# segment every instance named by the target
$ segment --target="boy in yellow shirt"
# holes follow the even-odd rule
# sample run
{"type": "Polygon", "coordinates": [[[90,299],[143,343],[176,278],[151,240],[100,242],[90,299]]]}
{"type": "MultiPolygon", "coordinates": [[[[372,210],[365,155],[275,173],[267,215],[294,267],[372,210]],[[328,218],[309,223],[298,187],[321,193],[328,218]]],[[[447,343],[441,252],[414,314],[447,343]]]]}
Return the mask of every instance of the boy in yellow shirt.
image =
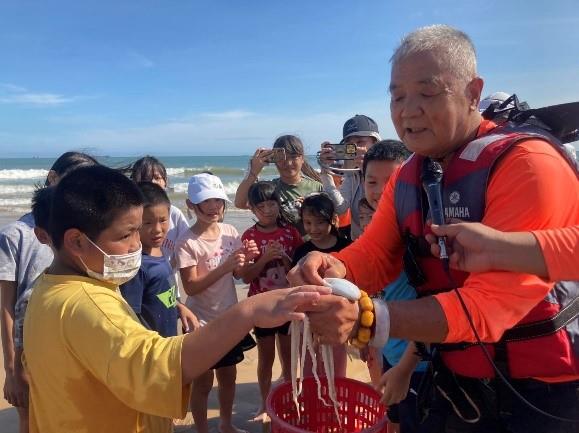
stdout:
{"type": "Polygon", "coordinates": [[[273,327],[304,316],[295,309],[306,309],[326,290],[319,288],[307,287],[274,291],[253,297],[234,306],[217,319],[198,331],[182,336],[165,338],[141,325],[132,310],[119,293],[118,285],[133,277],[140,267],[141,249],[138,230],[141,224],[143,198],[136,185],[120,173],[102,166],[82,168],[64,177],[54,191],[49,232],[55,252],[55,259],[45,274],[40,277],[29,303],[24,326],[24,360],[30,382],[30,432],[155,432],[170,431],[171,425],[157,417],[175,418],[183,417],[186,411],[191,381],[216,362],[254,327],[273,327]]]}

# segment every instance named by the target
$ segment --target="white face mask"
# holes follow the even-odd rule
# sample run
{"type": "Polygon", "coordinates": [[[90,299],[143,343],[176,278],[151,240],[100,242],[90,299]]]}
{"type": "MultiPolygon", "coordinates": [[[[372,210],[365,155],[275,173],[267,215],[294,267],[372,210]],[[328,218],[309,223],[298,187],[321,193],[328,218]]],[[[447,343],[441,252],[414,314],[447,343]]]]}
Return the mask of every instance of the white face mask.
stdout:
{"type": "Polygon", "coordinates": [[[106,253],[87,236],[87,238],[91,244],[95,246],[103,255],[103,269],[102,273],[96,272],[88,268],[82,259],[80,259],[86,269],[86,273],[92,278],[105,282],[120,285],[132,279],[137,273],[141,265],[142,251],[142,244],[137,251],[131,253],[119,255],[110,255],[106,253]]]}

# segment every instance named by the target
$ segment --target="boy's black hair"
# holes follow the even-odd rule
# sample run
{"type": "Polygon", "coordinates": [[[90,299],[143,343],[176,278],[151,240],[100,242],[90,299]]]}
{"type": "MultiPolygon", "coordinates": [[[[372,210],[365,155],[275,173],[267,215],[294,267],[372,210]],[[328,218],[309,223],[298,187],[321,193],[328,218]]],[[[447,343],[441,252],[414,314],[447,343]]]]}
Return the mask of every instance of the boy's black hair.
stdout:
{"type": "Polygon", "coordinates": [[[61,249],[64,235],[68,229],[75,228],[86,234],[91,240],[96,241],[101,232],[111,226],[118,214],[136,206],[142,206],[144,201],[143,196],[136,184],[118,171],[101,165],[78,168],[67,175],[56,185],[53,196],[49,228],[49,234],[56,249],[61,249]]]}
{"type": "Polygon", "coordinates": [[[329,224],[331,225],[331,233],[336,236],[340,236],[338,228],[334,225],[336,212],[334,204],[330,197],[325,193],[314,193],[305,197],[300,208],[300,216],[303,221],[303,216],[306,211],[325,220],[329,224]]]}
{"type": "Polygon", "coordinates": [[[147,155],[134,162],[130,170],[130,177],[135,183],[146,182],[150,182],[153,180],[155,172],[158,172],[167,184],[167,173],[164,164],[154,157],[147,155]]]}
{"type": "MultiPolygon", "coordinates": [[[[98,161],[90,155],[80,152],[70,151],[62,154],[53,164],[49,170],[55,172],[58,177],[61,178],[72,171],[80,167],[98,165],[98,161]]],[[[45,186],[49,186],[49,178],[46,178],[45,186]]]]}
{"type": "Polygon", "coordinates": [[[138,186],[142,193],[144,198],[144,207],[146,208],[151,206],[164,205],[170,208],[171,203],[169,198],[164,189],[159,185],[152,182],[139,182],[138,186]]]}
{"type": "Polygon", "coordinates": [[[385,161],[404,162],[411,154],[401,141],[388,139],[375,143],[366,153],[363,160],[362,172],[363,176],[366,172],[367,165],[371,161],[385,161]]]}
{"type": "Polygon", "coordinates": [[[51,205],[55,187],[45,187],[39,188],[34,192],[32,199],[32,213],[36,226],[46,231],[49,231],[49,226],[51,211],[51,205]]]}

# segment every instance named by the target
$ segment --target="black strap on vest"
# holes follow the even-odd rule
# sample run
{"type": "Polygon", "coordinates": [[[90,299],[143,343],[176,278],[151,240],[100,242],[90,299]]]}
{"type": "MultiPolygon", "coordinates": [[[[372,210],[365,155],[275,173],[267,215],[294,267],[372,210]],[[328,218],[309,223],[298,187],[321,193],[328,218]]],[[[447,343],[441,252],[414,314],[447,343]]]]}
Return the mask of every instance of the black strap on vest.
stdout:
{"type": "Polygon", "coordinates": [[[558,312],[554,317],[544,320],[527,324],[522,324],[505,331],[501,341],[510,342],[535,338],[552,334],[557,332],[573,320],[579,316],[579,297],[576,297],[574,300],[558,312]]]}
{"type": "MultiPolygon", "coordinates": [[[[500,341],[496,343],[488,343],[495,345],[499,352],[501,351],[500,346],[504,343],[531,339],[553,334],[557,332],[572,321],[579,317],[579,297],[577,297],[562,309],[553,317],[541,321],[525,324],[518,325],[506,331],[500,341]]],[[[474,343],[447,343],[438,345],[442,351],[462,350],[477,345],[474,343]]],[[[499,354],[499,358],[503,355],[499,354]]]]}

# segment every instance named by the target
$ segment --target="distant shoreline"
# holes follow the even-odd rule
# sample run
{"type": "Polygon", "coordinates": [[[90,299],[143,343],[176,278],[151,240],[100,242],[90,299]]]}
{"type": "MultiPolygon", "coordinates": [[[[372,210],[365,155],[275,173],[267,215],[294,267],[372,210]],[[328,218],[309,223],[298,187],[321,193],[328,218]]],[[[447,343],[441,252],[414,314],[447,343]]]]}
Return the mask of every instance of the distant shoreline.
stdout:
{"type": "MultiPolygon", "coordinates": [[[[250,211],[238,209],[228,209],[225,214],[224,222],[233,225],[238,231],[240,235],[251,226],[254,224],[253,215],[250,211]]],[[[0,228],[18,220],[23,215],[15,213],[13,214],[0,213],[0,228]]]]}

